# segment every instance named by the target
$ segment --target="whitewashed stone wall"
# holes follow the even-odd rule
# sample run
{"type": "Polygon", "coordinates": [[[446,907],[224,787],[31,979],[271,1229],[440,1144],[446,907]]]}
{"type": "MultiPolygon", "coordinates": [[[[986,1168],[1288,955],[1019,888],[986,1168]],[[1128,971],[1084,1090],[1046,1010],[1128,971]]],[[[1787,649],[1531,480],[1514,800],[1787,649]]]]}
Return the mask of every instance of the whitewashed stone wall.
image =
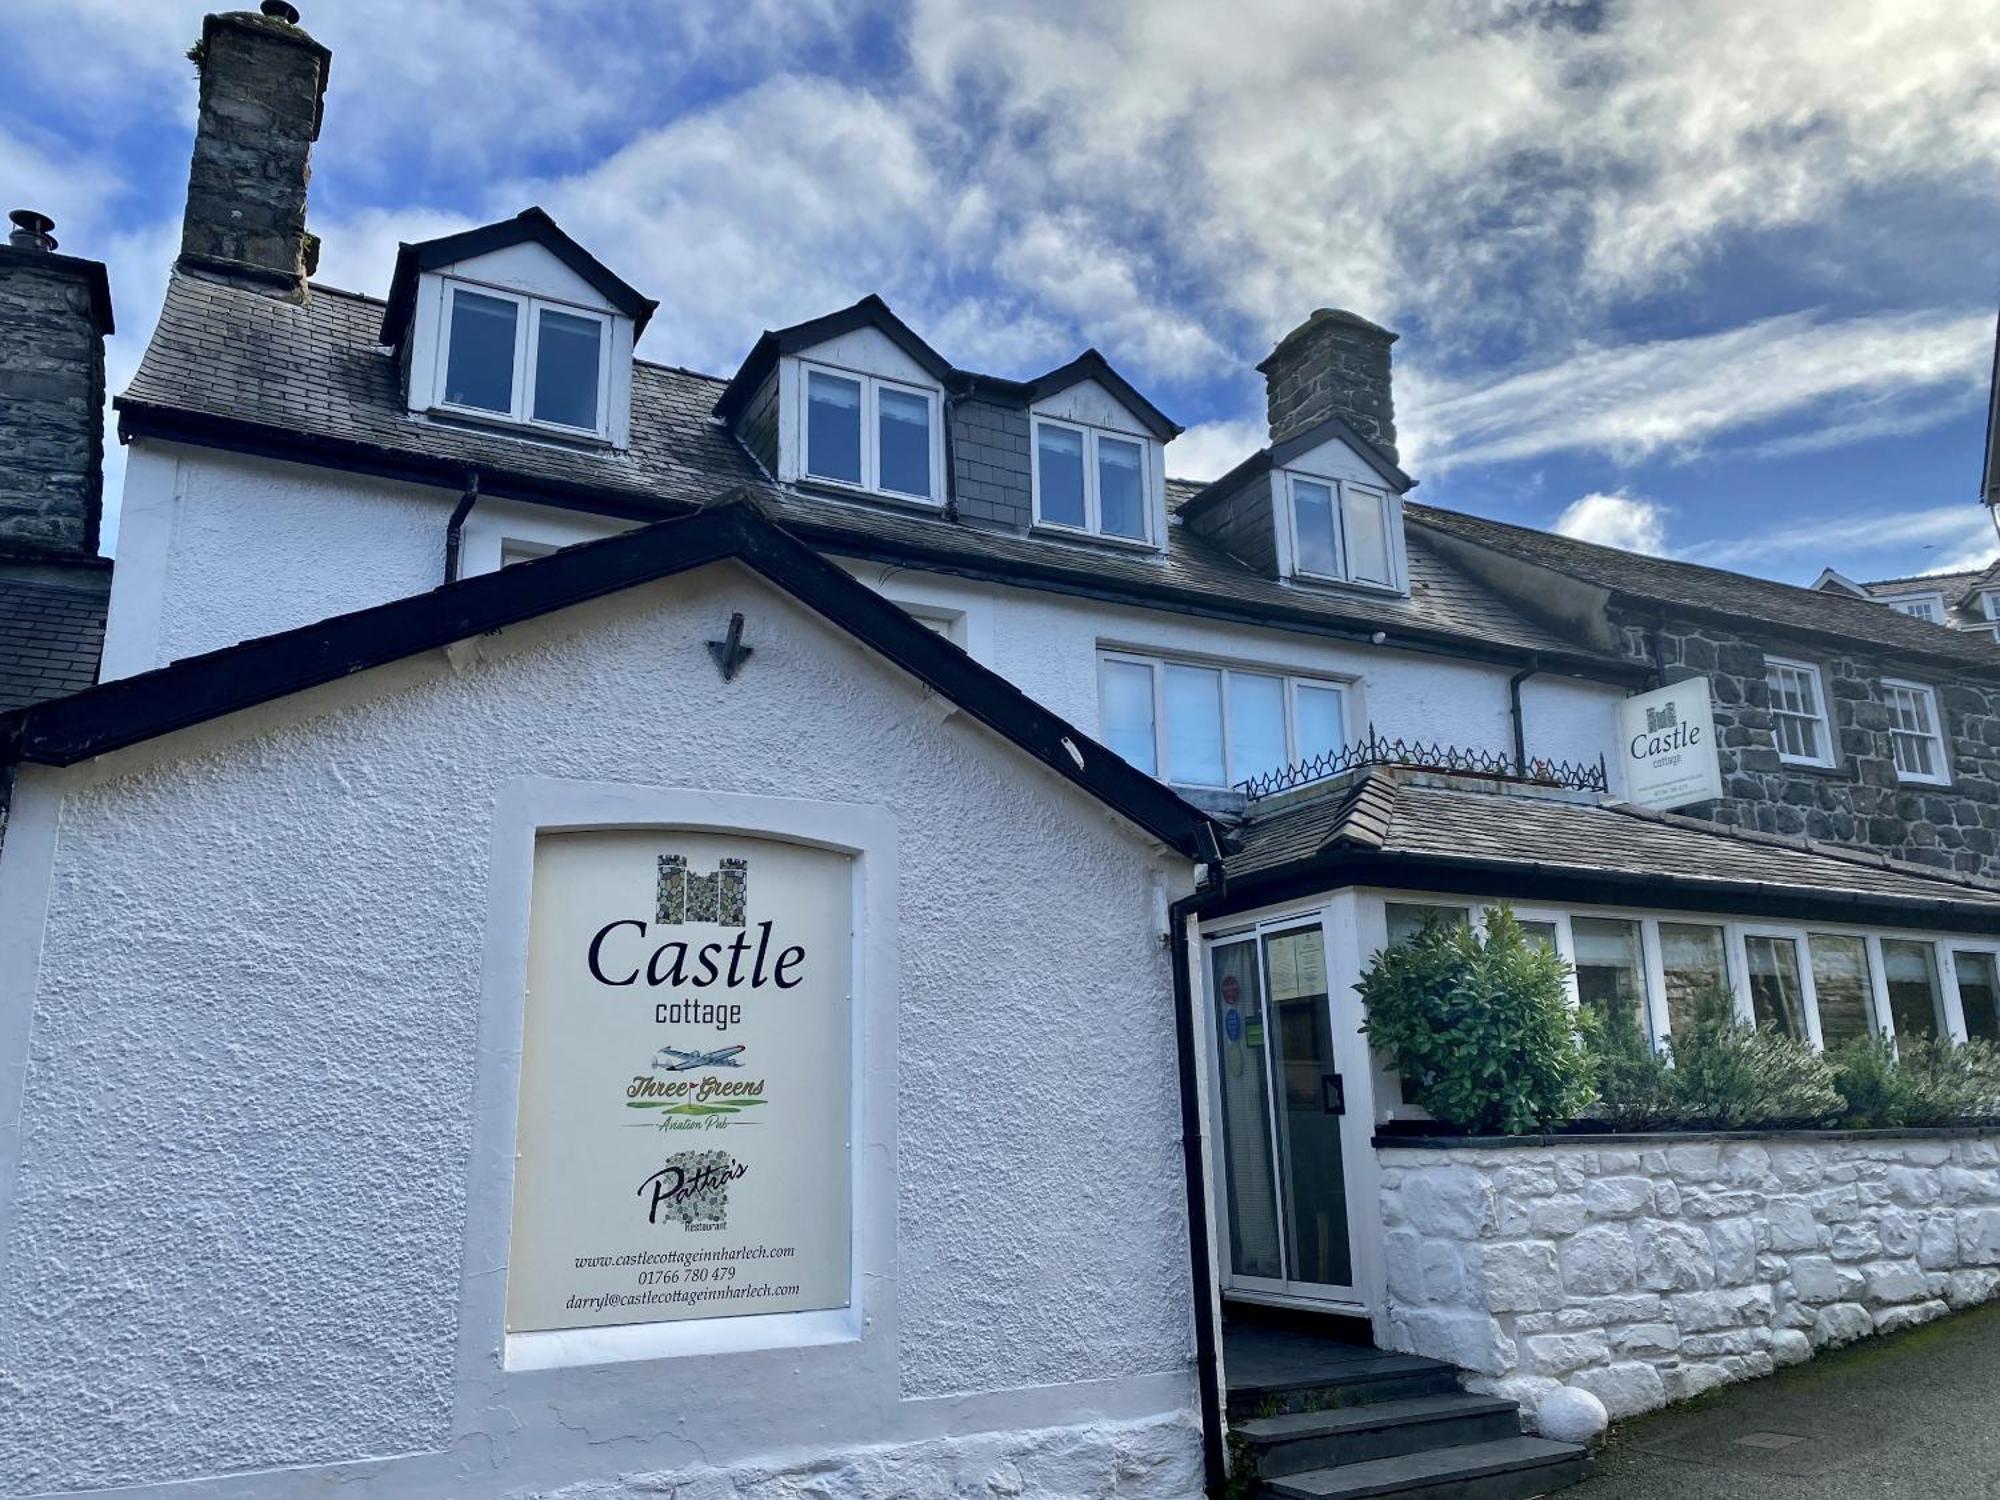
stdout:
{"type": "Polygon", "coordinates": [[[1921,1323],[2000,1292],[2000,1138],[1980,1136],[1700,1138],[1667,1142],[1658,1136],[1510,1148],[1380,1149],[1387,1296],[1377,1335],[1388,1347],[1452,1361],[1477,1373],[1469,1385],[1519,1399],[1527,1412],[1563,1382],[1594,1392],[1617,1419],[1810,1358],[1818,1349],[1921,1323]]]}

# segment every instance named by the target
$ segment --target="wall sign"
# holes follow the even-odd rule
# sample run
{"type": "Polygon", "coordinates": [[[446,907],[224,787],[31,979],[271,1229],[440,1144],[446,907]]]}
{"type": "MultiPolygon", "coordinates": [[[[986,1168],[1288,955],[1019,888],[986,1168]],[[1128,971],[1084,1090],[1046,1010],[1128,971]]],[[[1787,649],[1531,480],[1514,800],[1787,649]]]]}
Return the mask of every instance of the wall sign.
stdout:
{"type": "Polygon", "coordinates": [[[1618,706],[1618,721],[1626,800],[1634,804],[1654,808],[1671,808],[1719,798],[1723,791],[1717,750],[1710,682],[1706,677],[1694,677],[1651,692],[1624,699],[1618,706]]]}
{"type": "Polygon", "coordinates": [[[850,1302],[851,862],[840,854],[764,839],[650,830],[548,834],[536,842],[506,1326],[512,1332],[836,1308],[850,1302]]]}

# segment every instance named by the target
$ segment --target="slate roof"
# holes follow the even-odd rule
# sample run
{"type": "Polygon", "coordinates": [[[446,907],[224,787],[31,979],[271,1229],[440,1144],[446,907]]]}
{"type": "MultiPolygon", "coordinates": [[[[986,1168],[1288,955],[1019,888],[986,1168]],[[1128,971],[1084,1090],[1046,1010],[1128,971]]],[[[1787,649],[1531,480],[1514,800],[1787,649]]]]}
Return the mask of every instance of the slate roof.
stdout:
{"type": "Polygon", "coordinates": [[[878,558],[999,581],[1300,629],[1363,636],[1383,630],[1392,642],[1512,661],[1540,652],[1544,667],[1625,681],[1635,669],[1622,659],[1573,644],[1520,613],[1413,535],[1409,541],[1410,599],[1297,587],[1261,576],[1208,539],[1174,526],[1166,556],[986,530],[921,513],[815,495],[776,484],[711,413],[727,382],[686,370],[637,361],[634,371],[632,446],[624,453],[584,450],[410,418],[394,360],[377,342],[384,308],[379,300],[320,286],[303,307],[199,275],[175,272],[152,343],[119,406],[122,432],[158,434],[314,461],[334,462],[456,488],[470,469],[480,471],[482,493],[575,505],[648,521],[701,505],[728,489],[753,492],[767,513],[804,541],[843,555],[878,558]]]}
{"type": "Polygon", "coordinates": [[[104,632],[111,574],[109,563],[95,558],[72,566],[37,562],[18,576],[0,562],[0,713],[80,691],[96,682],[104,632]]]}
{"type": "Polygon", "coordinates": [[[1608,904],[1645,904],[1611,892],[1636,885],[1670,883],[1680,906],[1712,894],[1720,908],[1747,892],[1788,893],[1797,900],[1864,901],[1886,910],[1953,908],[1973,930],[2000,931],[2000,882],[1896,861],[1872,853],[1795,838],[1727,829],[1703,820],[1616,804],[1559,799],[1540,792],[1483,790],[1471,779],[1377,769],[1329,791],[1252,806],[1224,868],[1231,885],[1313,865],[1332,872],[1351,865],[1348,883],[1366,883],[1366,870],[1385,861],[1518,872],[1524,888],[1529,877],[1556,874],[1604,883],[1608,904]]]}
{"type": "Polygon", "coordinates": [[[1639,554],[1471,515],[1410,503],[1405,512],[1411,523],[1564,573],[1631,599],[1724,617],[1741,625],[1747,621],[1994,672],[2000,670],[2000,654],[1991,640],[1947,630],[1886,608],[1870,600],[1786,584],[1691,563],[1639,554]]]}

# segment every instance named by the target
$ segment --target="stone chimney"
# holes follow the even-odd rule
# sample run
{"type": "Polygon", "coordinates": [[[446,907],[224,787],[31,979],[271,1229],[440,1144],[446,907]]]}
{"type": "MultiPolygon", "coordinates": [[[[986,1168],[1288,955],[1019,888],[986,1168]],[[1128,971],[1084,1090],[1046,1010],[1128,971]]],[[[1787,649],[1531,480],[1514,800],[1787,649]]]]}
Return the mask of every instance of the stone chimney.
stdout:
{"type": "Polygon", "coordinates": [[[285,0],[263,0],[262,11],[212,14],[204,19],[201,41],[191,52],[200,76],[198,121],[189,178],[179,264],[242,280],[281,295],[303,297],[305,279],[317,268],[317,240],[304,228],[310,151],[320,131],[330,52],[298,27],[298,11],[285,0]]]}
{"type": "Polygon", "coordinates": [[[17,557],[92,557],[97,553],[101,515],[105,366],[104,337],[114,330],[105,265],[58,253],[51,220],[30,210],[14,210],[9,241],[0,248],[0,554],[17,557]]]}
{"type": "Polygon", "coordinates": [[[1321,308],[1284,337],[1258,368],[1267,378],[1267,406],[1271,441],[1276,444],[1335,414],[1343,418],[1396,462],[1397,456],[1391,381],[1391,346],[1399,336],[1349,311],[1321,308]]]}

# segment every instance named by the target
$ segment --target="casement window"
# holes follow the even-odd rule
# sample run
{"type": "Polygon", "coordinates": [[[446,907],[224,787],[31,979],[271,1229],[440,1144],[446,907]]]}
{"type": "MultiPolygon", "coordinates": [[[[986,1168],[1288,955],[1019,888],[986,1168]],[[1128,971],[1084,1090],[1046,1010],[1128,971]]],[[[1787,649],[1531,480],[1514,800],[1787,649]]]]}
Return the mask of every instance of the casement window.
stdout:
{"type": "Polygon", "coordinates": [[[1937,594],[1916,595],[1882,598],[1881,602],[1897,612],[1934,623],[1944,624],[1946,620],[1943,598],[1937,594]]]}
{"type": "Polygon", "coordinates": [[[1337,750],[1343,742],[1345,686],[1336,682],[1285,674],[1157,659],[1123,653],[1103,653],[1099,665],[1101,738],[1137,768],[1173,784],[1221,788],[1337,750]]]}
{"type": "Polygon", "coordinates": [[[1133,437],[1040,416],[1034,418],[1033,501],[1036,525],[1143,543],[1153,541],[1153,466],[1148,442],[1133,437]]]}
{"type": "Polygon", "coordinates": [[[1808,934],[1812,982],[1822,1045],[1831,1049],[1856,1038],[1874,1035],[1877,1029],[1874,1019],[1874,983],[1866,938],[1858,935],[1815,932],[1808,934]]]}
{"type": "Polygon", "coordinates": [[[1682,1031],[1693,1022],[1698,1001],[1708,989],[1730,989],[1730,977],[1725,930],[1717,925],[1661,921],[1657,930],[1668,1031],[1682,1031]]]}
{"type": "Polygon", "coordinates": [[[1631,1014],[1641,1035],[1649,1033],[1641,929],[1636,920],[1578,916],[1570,920],[1578,1004],[1603,1016],[1615,1010],[1631,1014]]]}
{"type": "Polygon", "coordinates": [[[1942,1030],[1942,995],[1934,945],[1926,941],[1882,939],[1881,946],[1889,1011],[1897,1038],[1906,1040],[1937,1036],[1942,1030]]]}
{"type": "Polygon", "coordinates": [[[938,503],[936,458],[941,449],[937,393],[874,376],[803,364],[804,398],[802,473],[808,479],[909,499],[938,503]]]}
{"type": "Polygon", "coordinates": [[[1950,781],[1934,691],[1918,683],[1885,680],[1883,684],[1885,703],[1889,710],[1893,760],[1900,781],[1944,785],[1950,781]]]}
{"type": "Polygon", "coordinates": [[[609,433],[611,318],[606,314],[487,287],[445,282],[445,334],[439,341],[438,405],[447,410],[571,434],[604,437],[609,433]]]}
{"type": "Polygon", "coordinates": [[[1782,762],[1823,767],[1834,764],[1833,743],[1818,667],[1807,663],[1766,657],[1770,707],[1776,742],[1782,762]]]}
{"type": "Polygon", "coordinates": [[[2000,1043],[2000,951],[1961,948],[1952,950],[1951,958],[1966,1034],[1972,1039],[2000,1043]]]}
{"type": "Polygon", "coordinates": [[[1395,500],[1388,492],[1347,481],[1283,472],[1279,476],[1290,517],[1292,572],[1296,577],[1401,588],[1395,500]]]}

